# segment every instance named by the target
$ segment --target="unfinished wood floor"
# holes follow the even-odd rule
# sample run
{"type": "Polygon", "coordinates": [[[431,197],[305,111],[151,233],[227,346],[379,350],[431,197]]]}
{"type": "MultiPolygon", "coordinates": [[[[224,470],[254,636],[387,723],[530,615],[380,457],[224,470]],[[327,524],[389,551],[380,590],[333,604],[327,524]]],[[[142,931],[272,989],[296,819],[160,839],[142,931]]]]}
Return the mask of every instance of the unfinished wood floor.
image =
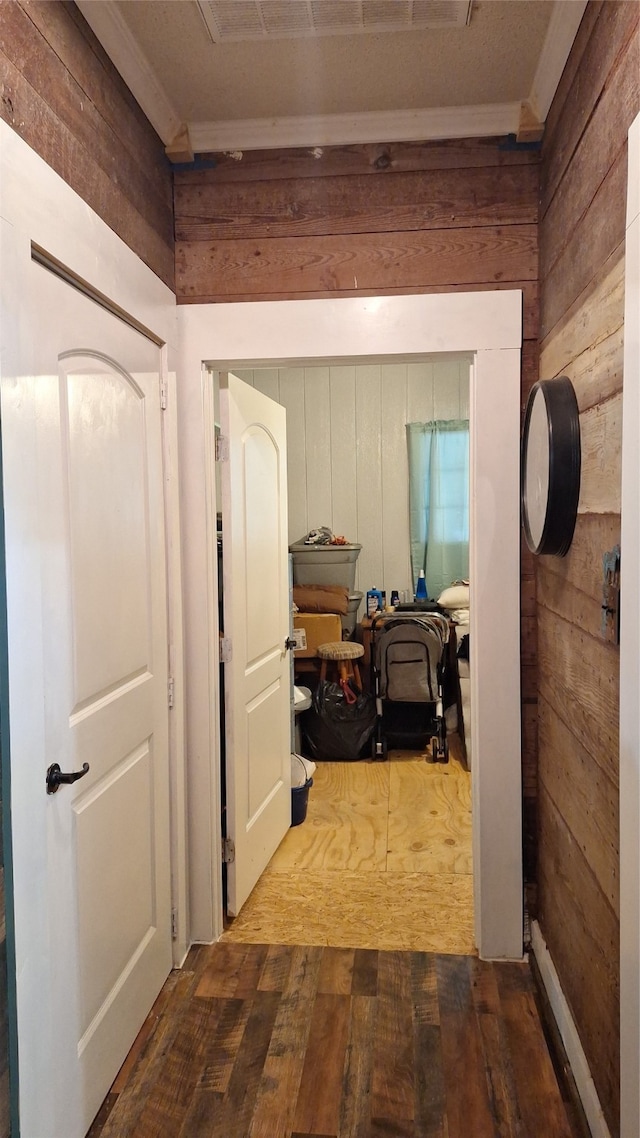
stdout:
{"type": "Polygon", "coordinates": [[[471,847],[471,777],[457,756],[454,736],[449,764],[430,764],[421,753],[393,751],[388,762],[318,763],[305,822],[289,831],[237,918],[222,937],[231,942],[305,944],[463,954],[474,953],[471,847]]]}
{"type": "Polygon", "coordinates": [[[539,1021],[528,964],[488,964],[473,957],[313,947],[246,945],[227,943],[191,950],[185,969],[171,975],[90,1132],[89,1138],[535,1138],[576,1138],[551,1063],[539,1021]]]}

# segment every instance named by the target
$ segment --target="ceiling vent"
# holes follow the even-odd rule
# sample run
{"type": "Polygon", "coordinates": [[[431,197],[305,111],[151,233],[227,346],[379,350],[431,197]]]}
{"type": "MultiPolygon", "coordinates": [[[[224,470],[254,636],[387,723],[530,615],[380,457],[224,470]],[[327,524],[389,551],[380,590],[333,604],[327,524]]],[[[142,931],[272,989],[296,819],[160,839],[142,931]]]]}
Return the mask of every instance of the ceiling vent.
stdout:
{"type": "Polygon", "coordinates": [[[473,0],[197,0],[213,42],[312,37],[331,35],[462,27],[469,23],[473,0]]]}

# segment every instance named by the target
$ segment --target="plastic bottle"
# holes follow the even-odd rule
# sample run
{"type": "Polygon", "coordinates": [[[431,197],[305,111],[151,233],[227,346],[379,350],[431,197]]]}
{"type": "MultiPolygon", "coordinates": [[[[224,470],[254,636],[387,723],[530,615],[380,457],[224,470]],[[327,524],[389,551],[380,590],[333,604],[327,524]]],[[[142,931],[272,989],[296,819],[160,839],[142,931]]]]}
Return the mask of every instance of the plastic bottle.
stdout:
{"type": "Polygon", "coordinates": [[[420,570],[416,586],[415,601],[426,600],[428,596],[424,570],[420,570]]]}
{"type": "Polygon", "coordinates": [[[374,587],[366,592],[366,612],[368,617],[374,616],[377,612],[381,612],[383,608],[383,599],[381,591],[375,587],[374,587]]]}

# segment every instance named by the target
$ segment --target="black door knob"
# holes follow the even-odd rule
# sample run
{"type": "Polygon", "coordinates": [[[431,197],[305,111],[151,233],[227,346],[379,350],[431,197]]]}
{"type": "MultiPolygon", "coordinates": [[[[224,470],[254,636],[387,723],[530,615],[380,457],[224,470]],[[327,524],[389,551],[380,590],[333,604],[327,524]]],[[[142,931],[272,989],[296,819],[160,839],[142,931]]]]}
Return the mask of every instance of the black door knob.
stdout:
{"type": "Polygon", "coordinates": [[[90,769],[89,764],[85,762],[81,770],[74,772],[62,772],[59,764],[55,763],[48,768],[46,776],[46,785],[48,794],[52,794],[56,792],[62,784],[71,784],[77,781],[86,775],[90,769]]]}

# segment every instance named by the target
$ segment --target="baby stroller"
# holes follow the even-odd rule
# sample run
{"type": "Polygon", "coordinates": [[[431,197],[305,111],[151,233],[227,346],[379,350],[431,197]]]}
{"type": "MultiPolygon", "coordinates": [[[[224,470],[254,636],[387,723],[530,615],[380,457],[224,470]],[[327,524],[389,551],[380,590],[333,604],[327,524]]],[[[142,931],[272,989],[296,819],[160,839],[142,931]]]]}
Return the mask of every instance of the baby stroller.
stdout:
{"type": "Polygon", "coordinates": [[[448,620],[439,613],[405,613],[391,617],[374,617],[371,629],[371,656],[373,687],[376,699],[377,720],[373,738],[372,753],[374,759],[386,760],[389,744],[399,747],[428,747],[431,761],[448,762],[448,753],[442,691],[445,662],[445,649],[449,635],[448,620]]]}

